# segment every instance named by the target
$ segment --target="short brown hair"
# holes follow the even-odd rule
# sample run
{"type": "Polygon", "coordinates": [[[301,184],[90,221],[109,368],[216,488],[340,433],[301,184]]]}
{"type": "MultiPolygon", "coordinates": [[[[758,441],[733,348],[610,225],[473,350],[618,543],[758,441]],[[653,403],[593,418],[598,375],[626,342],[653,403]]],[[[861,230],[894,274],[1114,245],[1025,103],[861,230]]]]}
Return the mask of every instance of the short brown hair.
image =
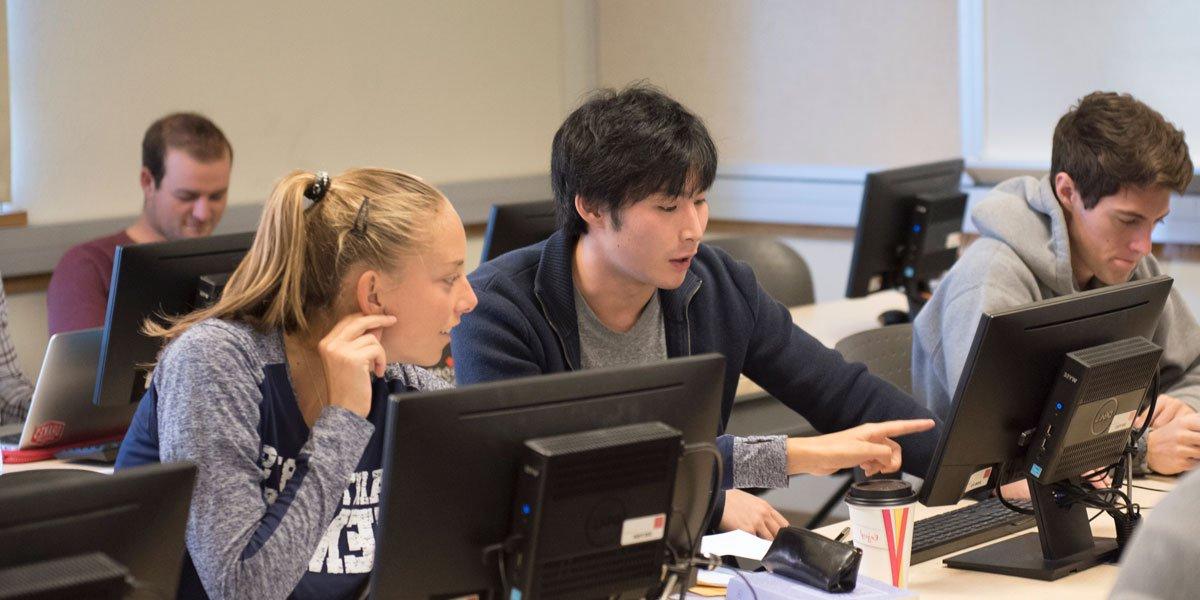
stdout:
{"type": "Polygon", "coordinates": [[[233,154],[231,145],[219,127],[209,119],[197,113],[181,112],[167,115],[152,123],[145,133],[142,144],[142,164],[151,174],[156,186],[160,185],[165,172],[165,159],[168,148],[181,149],[194,159],[201,162],[212,162],[227,156],[232,162],[233,154]]]}
{"type": "Polygon", "coordinates": [[[1163,187],[1182,194],[1193,178],[1193,166],[1184,134],[1158,112],[1129,95],[1110,92],[1094,92],[1084,97],[1060,119],[1054,131],[1051,164],[1051,181],[1062,171],[1070,175],[1078,189],[1087,210],[1093,208],[1101,198],[1117,193],[1124,187],[1163,187]]]}

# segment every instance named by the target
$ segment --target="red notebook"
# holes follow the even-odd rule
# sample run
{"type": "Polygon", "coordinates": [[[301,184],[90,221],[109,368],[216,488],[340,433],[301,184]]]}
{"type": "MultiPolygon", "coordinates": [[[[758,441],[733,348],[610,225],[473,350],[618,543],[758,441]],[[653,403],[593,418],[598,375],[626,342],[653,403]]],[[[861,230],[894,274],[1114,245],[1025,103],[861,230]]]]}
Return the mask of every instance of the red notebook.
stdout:
{"type": "Polygon", "coordinates": [[[2,449],[3,463],[15,464],[32,462],[53,459],[56,453],[66,450],[75,448],[105,444],[111,442],[119,441],[123,438],[123,434],[109,436],[65,444],[23,449],[2,449]]]}

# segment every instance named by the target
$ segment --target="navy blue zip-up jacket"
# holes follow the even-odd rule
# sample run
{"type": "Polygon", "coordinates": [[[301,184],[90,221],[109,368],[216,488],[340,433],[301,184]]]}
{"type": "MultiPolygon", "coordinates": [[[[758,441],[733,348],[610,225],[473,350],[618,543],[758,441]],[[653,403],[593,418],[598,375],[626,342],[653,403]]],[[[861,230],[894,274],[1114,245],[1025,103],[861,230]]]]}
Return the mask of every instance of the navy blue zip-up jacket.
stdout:
{"type": "MultiPolygon", "coordinates": [[[[770,297],[758,284],[751,269],[719,249],[701,244],[681,287],[658,292],[664,319],[668,357],[679,357],[719,351],[727,359],[719,431],[723,432],[732,410],[738,379],[742,373],[809,421],[820,432],[837,432],[866,422],[937,417],[889,383],[869,374],[862,363],[849,363],[793,323],[788,309],[770,297]]],[[[580,348],[572,269],[575,242],[559,231],[543,242],[505,254],[480,266],[468,277],[480,302],[452,332],[452,348],[458,385],[580,369],[580,348]]],[[[903,450],[903,469],[912,474],[923,477],[933,456],[941,426],[897,439],[903,450]]],[[[733,441],[724,436],[719,443],[728,465],[733,441]]],[[[731,474],[726,474],[724,487],[729,487],[731,474]]]]}

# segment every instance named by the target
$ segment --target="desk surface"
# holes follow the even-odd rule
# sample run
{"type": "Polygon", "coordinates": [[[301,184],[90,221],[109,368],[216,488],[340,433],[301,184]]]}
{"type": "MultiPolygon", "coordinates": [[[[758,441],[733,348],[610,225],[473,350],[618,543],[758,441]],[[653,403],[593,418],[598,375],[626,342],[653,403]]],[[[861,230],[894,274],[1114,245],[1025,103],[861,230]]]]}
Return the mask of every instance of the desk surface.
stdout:
{"type": "MultiPolygon", "coordinates": [[[[979,599],[1030,600],[1044,598],[1106,598],[1116,580],[1119,567],[1110,564],[1100,565],[1052,582],[950,568],[941,563],[946,557],[966,552],[968,549],[912,566],[909,589],[918,593],[921,600],[940,599],[979,599]]],[[[1136,480],[1135,485],[1157,489],[1162,491],[1151,491],[1134,488],[1133,500],[1142,506],[1144,518],[1152,513],[1148,508],[1154,506],[1175,484],[1175,478],[1153,476],[1136,480]]],[[[1116,537],[1112,519],[1104,514],[1092,521],[1092,531],[1096,537],[1116,537]]],[[[932,508],[918,505],[916,515],[919,519],[957,508],[953,506],[932,508]]],[[[817,532],[832,538],[850,524],[846,521],[819,528],[817,532]]],[[[1032,529],[1010,537],[1036,531],[1032,529]]],[[[1089,515],[1094,515],[1097,511],[1089,510],[1089,515]]]]}
{"type": "Polygon", "coordinates": [[[907,301],[904,295],[898,291],[888,290],[860,298],[845,298],[833,301],[795,307],[791,311],[794,322],[819,341],[831,348],[840,340],[855,333],[879,327],[878,315],[888,310],[907,310],[907,301]]]}
{"type": "Polygon", "coordinates": [[[0,475],[16,472],[39,469],[75,469],[88,470],[108,474],[113,473],[113,467],[110,465],[101,465],[93,463],[80,461],[76,462],[55,459],[53,460],[39,461],[23,463],[5,463],[0,466],[0,475]]]}

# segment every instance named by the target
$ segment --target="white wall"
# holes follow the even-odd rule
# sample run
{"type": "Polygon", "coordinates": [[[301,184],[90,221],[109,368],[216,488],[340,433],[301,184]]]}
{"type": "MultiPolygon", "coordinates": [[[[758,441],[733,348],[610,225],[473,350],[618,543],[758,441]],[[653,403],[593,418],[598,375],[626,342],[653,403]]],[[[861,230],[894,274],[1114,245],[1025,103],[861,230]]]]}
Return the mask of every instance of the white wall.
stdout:
{"type": "Polygon", "coordinates": [[[35,292],[14,294],[6,289],[6,298],[8,313],[8,331],[18,358],[18,365],[31,382],[35,382],[48,342],[48,328],[45,292],[35,292]]]}
{"type": "Polygon", "coordinates": [[[618,87],[643,78],[661,86],[705,120],[720,151],[721,163],[711,197],[714,218],[840,226],[855,226],[865,173],[877,168],[921,163],[960,156],[957,8],[953,0],[827,2],[818,0],[657,0],[608,0],[598,4],[598,77],[601,84],[618,87]]]}
{"type": "MultiPolygon", "coordinates": [[[[1200,43],[1185,32],[1196,6],[1153,0],[1148,4],[959,0],[829,2],[816,0],[530,0],[508,3],[394,1],[176,2],[39,0],[8,2],[14,197],[38,224],[135,214],[140,137],[150,121],[169,110],[198,108],[224,127],[236,148],[232,202],[261,201],[276,178],[293,168],[339,169],[364,163],[404,168],[440,183],[545,173],[551,138],[563,116],[594,83],[617,86],[645,77],[662,86],[707,120],[721,153],[721,174],[710,197],[714,217],[854,226],[865,170],[959,155],[959,7],[978,3],[987,34],[989,134],[1001,156],[1033,154],[1049,140],[1046,114],[1057,115],[1081,88],[1128,86],[1186,127],[1185,110],[1195,110],[1198,84],[1185,75],[1200,43]],[[1055,21],[1089,34],[1063,37],[1055,21]],[[1146,66],[1178,60],[1168,74],[1146,66]],[[1018,136],[1014,119],[1029,117],[1018,136]]],[[[850,241],[791,239],[813,268],[818,301],[841,298],[849,265],[850,241]]],[[[44,294],[11,296],[10,313],[23,366],[35,373],[45,346],[44,294]]],[[[1200,306],[1200,267],[1177,261],[1171,268],[1193,306],[1200,306]]],[[[1195,211],[1194,204],[1173,207],[1180,215],[1195,211]]]]}
{"type": "Polygon", "coordinates": [[[1200,80],[1194,76],[1200,55],[1200,37],[1195,35],[1195,24],[1200,21],[1200,3],[1165,0],[1130,2],[1119,0],[1060,0],[1052,3],[1035,0],[984,0],[983,22],[978,24],[983,38],[985,62],[981,67],[986,92],[983,110],[984,145],[981,159],[1049,163],[1052,131],[1059,117],[1080,97],[1093,90],[1129,92],[1158,110],[1186,131],[1200,132],[1200,80]]]}
{"type": "MultiPolygon", "coordinates": [[[[137,181],[142,133],[155,118],[173,110],[199,110],[216,120],[236,148],[230,202],[248,204],[262,201],[276,179],[294,168],[337,170],[358,165],[382,165],[411,171],[439,184],[539,175],[547,172],[550,141],[564,115],[595,82],[595,29],[592,3],[573,0],[527,0],[517,3],[390,1],[321,2],[317,0],[246,2],[223,0],[201,3],[177,2],[39,0],[8,2],[8,51],[12,108],[13,198],[36,225],[135,215],[141,208],[137,181]]],[[[47,340],[44,292],[9,295],[10,328],[25,374],[36,377],[47,340]]]]}
{"type": "Polygon", "coordinates": [[[828,2],[824,1],[610,0],[599,3],[599,79],[603,85],[620,86],[644,77],[661,86],[705,119],[720,149],[724,171],[793,165],[900,165],[959,155],[956,5],[952,0],[828,2]]]}
{"type": "Polygon", "coordinates": [[[379,165],[400,168],[440,183],[537,174],[547,171],[550,141],[567,108],[591,82],[584,65],[592,58],[587,43],[565,34],[590,24],[588,11],[559,0],[528,0],[516,3],[392,1],[322,2],[318,0],[243,2],[229,0],[178,2],[41,0],[9,3],[9,55],[11,66],[13,198],[35,224],[56,223],[136,214],[141,208],[137,181],[142,133],[152,120],[172,110],[203,111],[223,128],[236,150],[230,200],[234,203],[261,202],[276,179],[294,168],[339,170],[352,166],[379,165]]]}

